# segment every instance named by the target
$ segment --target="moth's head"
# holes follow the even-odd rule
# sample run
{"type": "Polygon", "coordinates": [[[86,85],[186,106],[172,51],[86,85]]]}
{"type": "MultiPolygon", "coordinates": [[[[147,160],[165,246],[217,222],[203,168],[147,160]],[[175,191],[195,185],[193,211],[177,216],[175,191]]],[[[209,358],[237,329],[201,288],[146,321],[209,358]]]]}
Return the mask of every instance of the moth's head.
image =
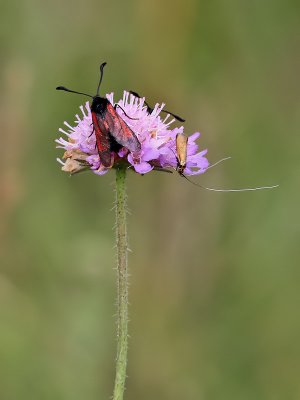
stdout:
{"type": "Polygon", "coordinates": [[[93,99],[91,107],[91,111],[94,112],[102,114],[104,113],[107,107],[108,101],[109,103],[108,99],[102,97],[98,95],[97,95],[93,97],[93,99]]]}

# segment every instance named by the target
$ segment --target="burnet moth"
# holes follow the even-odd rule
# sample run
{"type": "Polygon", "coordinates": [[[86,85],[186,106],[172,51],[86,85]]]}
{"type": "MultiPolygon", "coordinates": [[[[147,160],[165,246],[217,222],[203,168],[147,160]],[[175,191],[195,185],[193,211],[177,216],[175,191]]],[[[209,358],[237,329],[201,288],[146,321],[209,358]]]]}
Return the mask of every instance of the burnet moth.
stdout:
{"type": "MultiPolygon", "coordinates": [[[[185,122],[185,119],[184,119],[177,115],[173,113],[166,110],[162,110],[161,112],[172,115],[174,118],[181,122],[185,122]]],[[[144,103],[147,108],[148,115],[149,114],[151,114],[154,110],[145,100],[144,103]]],[[[138,98],[142,98],[141,97],[138,93],[133,91],[129,91],[129,93],[138,98]]]]}
{"type": "MultiPolygon", "coordinates": [[[[116,107],[121,107],[117,104],[114,106],[110,103],[108,99],[99,95],[99,92],[103,76],[103,71],[106,61],[100,65],[100,77],[96,95],[92,96],[88,94],[71,90],[63,86],[58,86],[56,89],[78,94],[81,94],[92,98],[91,111],[92,117],[93,133],[95,133],[96,139],[96,144],[100,160],[104,167],[109,168],[113,166],[114,160],[114,152],[116,152],[123,146],[133,153],[138,153],[141,149],[141,145],[135,134],[116,111],[116,107]]],[[[125,112],[123,109],[124,114],[129,118],[130,118],[125,112]]]]}
{"type": "MultiPolygon", "coordinates": [[[[267,189],[272,189],[278,187],[279,185],[250,188],[236,189],[219,189],[207,187],[201,185],[189,179],[184,173],[185,169],[187,165],[187,154],[188,138],[182,133],[178,133],[176,136],[176,157],[177,163],[176,170],[179,174],[179,175],[183,177],[187,180],[194,185],[206,190],[210,191],[219,192],[236,192],[253,191],[267,189]]],[[[227,157],[222,159],[207,168],[211,168],[224,161],[231,157],[227,157]]]]}

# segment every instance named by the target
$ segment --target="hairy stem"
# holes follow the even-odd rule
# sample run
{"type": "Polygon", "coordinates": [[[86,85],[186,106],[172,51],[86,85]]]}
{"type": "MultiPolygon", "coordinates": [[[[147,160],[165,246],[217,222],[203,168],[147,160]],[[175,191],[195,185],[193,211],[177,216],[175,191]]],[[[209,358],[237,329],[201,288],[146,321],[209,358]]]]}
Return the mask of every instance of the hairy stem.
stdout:
{"type": "Polygon", "coordinates": [[[117,256],[117,282],[118,286],[117,295],[118,312],[117,325],[117,348],[116,371],[113,400],[123,400],[125,386],[127,359],[128,339],[128,281],[127,258],[128,247],[127,238],[126,215],[126,188],[125,184],[126,172],[126,168],[120,168],[116,170],[116,234],[117,256]]]}

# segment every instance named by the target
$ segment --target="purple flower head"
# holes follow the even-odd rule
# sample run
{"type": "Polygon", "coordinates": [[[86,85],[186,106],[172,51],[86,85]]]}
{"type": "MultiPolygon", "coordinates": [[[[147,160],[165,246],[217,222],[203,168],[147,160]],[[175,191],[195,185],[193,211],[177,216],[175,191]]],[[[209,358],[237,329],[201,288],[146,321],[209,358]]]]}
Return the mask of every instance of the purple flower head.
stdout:
{"type": "MultiPolygon", "coordinates": [[[[139,98],[124,91],[123,98],[117,102],[117,112],[135,134],[141,145],[141,151],[133,153],[123,146],[114,155],[114,166],[125,164],[139,174],[145,174],[154,169],[164,168],[177,169],[176,147],[176,135],[183,132],[183,126],[171,129],[170,125],[176,120],[170,118],[169,114],[163,118],[159,116],[165,104],[157,104],[149,114],[144,98],[139,98]]],[[[66,136],[56,140],[57,147],[65,150],[63,160],[57,159],[62,165],[62,170],[72,174],[88,168],[98,175],[103,175],[110,170],[101,164],[96,145],[96,139],[93,129],[92,117],[89,102],[85,102],[85,106],[80,106],[82,116],[76,115],[75,126],[73,127],[66,122],[63,123],[67,128],[58,130],[66,136]]],[[[204,173],[210,164],[206,157],[207,150],[198,152],[198,146],[195,141],[199,138],[200,133],[195,133],[188,138],[186,167],[184,171],[185,175],[192,175],[204,173]]],[[[112,92],[105,97],[114,105],[114,96],[112,92]]]]}

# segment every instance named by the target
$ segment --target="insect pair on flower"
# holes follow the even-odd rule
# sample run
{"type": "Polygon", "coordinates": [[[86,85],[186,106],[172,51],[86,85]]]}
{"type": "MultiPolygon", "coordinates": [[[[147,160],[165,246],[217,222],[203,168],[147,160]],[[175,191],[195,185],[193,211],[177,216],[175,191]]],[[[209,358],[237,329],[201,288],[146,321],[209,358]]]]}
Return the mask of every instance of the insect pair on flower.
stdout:
{"type": "Polygon", "coordinates": [[[115,103],[113,93],[101,97],[99,93],[103,75],[103,69],[107,63],[101,63],[100,68],[100,78],[96,95],[92,96],[88,94],[71,90],[59,85],[56,89],[87,96],[92,98],[92,104],[86,103],[85,108],[81,106],[82,117],[76,116],[75,126],[73,127],[66,122],[64,123],[68,128],[68,132],[60,128],[61,132],[67,136],[67,140],[62,137],[56,140],[58,147],[65,150],[63,160],[57,159],[62,165],[62,170],[73,174],[85,169],[91,169],[95,174],[102,175],[106,173],[113,167],[117,167],[122,164],[134,169],[138,173],[143,175],[153,170],[167,171],[171,173],[173,168],[182,176],[195,185],[208,190],[222,192],[229,192],[244,191],[273,188],[277,186],[270,186],[240,189],[220,189],[208,188],[191,181],[187,176],[200,174],[227,158],[221,160],[210,166],[206,156],[207,150],[198,151],[198,146],[195,142],[201,134],[197,132],[188,137],[184,135],[184,130],[183,126],[171,129],[170,126],[176,119],[184,123],[182,118],[164,109],[164,104],[156,104],[153,108],[135,92],[124,92],[123,98],[115,103]],[[159,114],[163,112],[167,114],[163,120],[159,114]]]}
{"type": "MultiPolygon", "coordinates": [[[[187,160],[182,159],[182,153],[178,146],[178,139],[183,137],[183,127],[170,130],[169,126],[174,120],[167,123],[167,119],[171,116],[184,123],[182,118],[163,109],[164,105],[151,108],[148,103],[135,92],[125,92],[122,100],[113,105],[112,94],[102,98],[99,93],[103,75],[103,70],[106,63],[100,65],[100,78],[96,95],[92,96],[88,94],[71,90],[59,85],[56,90],[62,90],[73,93],[81,94],[92,98],[92,103],[90,108],[86,105],[90,121],[90,133],[86,136],[87,130],[84,121],[77,117],[77,125],[74,129],[66,123],[69,128],[69,132],[63,132],[69,136],[68,143],[62,138],[57,140],[59,145],[67,150],[64,156],[65,161],[63,169],[73,173],[81,168],[90,166],[96,173],[104,173],[113,166],[121,162],[128,162],[138,173],[146,173],[153,169],[165,169],[169,167],[177,169],[179,173],[183,174],[187,160]],[[160,112],[166,112],[167,116],[164,121],[159,117],[160,112]],[[89,148],[88,143],[94,143],[94,149],[89,148]],[[98,153],[98,167],[95,157],[98,153]],[[82,134],[78,135],[81,129],[82,134]]],[[[203,172],[208,165],[207,159],[203,157],[205,152],[201,152],[196,161],[191,164],[203,172]]],[[[187,158],[187,140],[184,152],[187,158]]],[[[197,147],[193,142],[193,155],[197,147]]],[[[182,140],[180,147],[182,151],[182,140]]]]}

